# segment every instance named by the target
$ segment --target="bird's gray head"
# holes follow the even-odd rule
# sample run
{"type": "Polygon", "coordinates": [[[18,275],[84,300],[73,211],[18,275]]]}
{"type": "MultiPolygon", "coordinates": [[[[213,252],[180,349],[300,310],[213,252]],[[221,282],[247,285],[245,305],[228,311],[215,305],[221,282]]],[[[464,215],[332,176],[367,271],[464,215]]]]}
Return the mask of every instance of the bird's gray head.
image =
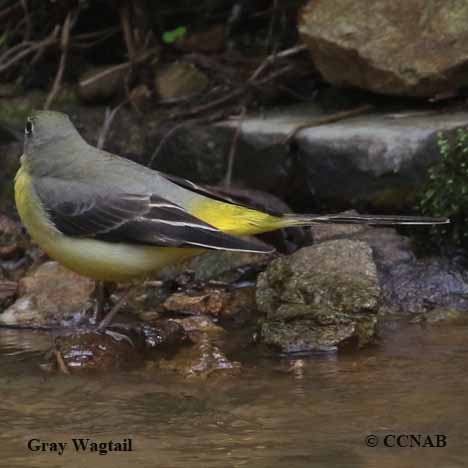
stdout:
{"type": "Polygon", "coordinates": [[[76,135],[77,131],[67,115],[63,113],[52,111],[34,111],[27,119],[25,127],[25,143],[36,146],[56,141],[71,135],[76,135]]]}
{"type": "Polygon", "coordinates": [[[57,164],[63,164],[64,160],[77,156],[75,150],[79,145],[86,144],[66,114],[53,111],[34,111],[27,119],[25,124],[24,157],[30,169],[34,172],[49,173],[57,164]]]}

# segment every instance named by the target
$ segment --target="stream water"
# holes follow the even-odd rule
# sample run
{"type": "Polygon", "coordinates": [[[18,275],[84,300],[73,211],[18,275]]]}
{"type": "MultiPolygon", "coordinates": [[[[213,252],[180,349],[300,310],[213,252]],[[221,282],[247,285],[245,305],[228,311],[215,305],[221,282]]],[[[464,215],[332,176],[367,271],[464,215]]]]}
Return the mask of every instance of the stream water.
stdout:
{"type": "MultiPolygon", "coordinates": [[[[314,356],[299,360],[263,357],[251,352],[235,357],[244,363],[240,376],[204,380],[186,379],[152,369],[142,369],[101,374],[73,375],[47,375],[37,367],[41,350],[50,346],[50,337],[39,333],[0,330],[0,427],[1,467],[195,467],[325,467],[438,467],[451,468],[468,466],[468,326],[423,327],[419,325],[400,325],[396,323],[387,325],[379,345],[367,350],[344,355],[314,356]],[[132,452],[92,453],[77,453],[72,445],[72,438],[89,438],[95,442],[132,438],[132,452]],[[397,444],[394,435],[416,434],[429,435],[434,446],[437,434],[444,435],[446,445],[439,447],[384,447],[385,435],[388,446],[397,444]],[[45,442],[68,442],[63,454],[30,451],[27,444],[32,438],[45,442]],[[370,434],[378,437],[378,447],[368,447],[365,440],[370,434]]],[[[410,444],[409,438],[400,438],[401,446],[410,444]]]]}

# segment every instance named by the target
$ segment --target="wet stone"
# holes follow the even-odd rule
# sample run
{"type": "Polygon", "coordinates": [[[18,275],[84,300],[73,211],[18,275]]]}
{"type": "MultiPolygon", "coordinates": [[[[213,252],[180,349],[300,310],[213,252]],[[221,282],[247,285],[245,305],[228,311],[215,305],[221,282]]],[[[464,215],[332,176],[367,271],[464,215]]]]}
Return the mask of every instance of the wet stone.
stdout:
{"type": "Polygon", "coordinates": [[[160,319],[150,324],[142,324],[141,328],[145,341],[145,345],[146,349],[158,349],[162,348],[175,347],[187,341],[187,334],[184,328],[181,324],[174,320],[160,319]]]}
{"type": "Polygon", "coordinates": [[[211,340],[207,333],[201,335],[199,340],[191,346],[180,349],[175,356],[170,359],[161,359],[159,363],[159,368],[173,371],[187,378],[198,378],[205,379],[220,375],[236,375],[240,370],[240,363],[229,360],[220,348],[211,340]]]}
{"type": "Polygon", "coordinates": [[[0,310],[2,310],[9,305],[17,294],[18,286],[17,282],[8,281],[6,280],[2,280],[0,275],[0,310]]]}
{"type": "Polygon", "coordinates": [[[163,305],[166,311],[192,315],[207,315],[219,316],[227,301],[227,297],[228,293],[220,289],[207,289],[204,290],[193,295],[189,295],[184,292],[176,293],[167,298],[163,305]]]}
{"type": "Polygon", "coordinates": [[[195,333],[203,333],[211,335],[218,335],[224,333],[224,329],[218,325],[214,323],[213,318],[203,315],[199,315],[197,316],[193,316],[180,319],[172,319],[176,322],[182,326],[186,333],[188,333],[191,338],[193,337],[195,333]]]}
{"type": "Polygon", "coordinates": [[[266,315],[259,323],[261,341],[281,352],[307,352],[329,350],[352,343],[359,347],[365,346],[371,342],[375,334],[380,293],[376,267],[373,261],[371,248],[365,242],[348,240],[336,240],[305,248],[290,256],[286,256],[273,261],[264,273],[258,277],[256,298],[259,310],[266,315]]]}
{"type": "Polygon", "coordinates": [[[32,273],[20,280],[18,288],[18,299],[0,315],[0,323],[15,325],[44,326],[64,325],[68,322],[76,323],[82,319],[86,311],[90,310],[93,304],[92,297],[95,287],[94,281],[74,273],[53,261],[48,261],[40,266],[32,273]]]}
{"type": "MultiPolygon", "coordinates": [[[[60,353],[66,366],[73,372],[73,370],[107,370],[133,366],[141,363],[144,349],[143,342],[135,339],[135,336],[130,337],[124,334],[83,332],[76,332],[68,335],[62,336],[56,340],[57,349],[60,353]]],[[[50,359],[55,360],[53,352],[50,359]]]]}

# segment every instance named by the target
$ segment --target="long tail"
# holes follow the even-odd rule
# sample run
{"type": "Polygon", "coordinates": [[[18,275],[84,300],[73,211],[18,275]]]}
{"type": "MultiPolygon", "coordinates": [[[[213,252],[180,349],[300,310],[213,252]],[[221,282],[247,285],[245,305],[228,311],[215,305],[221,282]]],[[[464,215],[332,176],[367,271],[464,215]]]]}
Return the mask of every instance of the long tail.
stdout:
{"type": "Polygon", "coordinates": [[[285,226],[305,226],[317,223],[352,224],[387,225],[432,225],[447,224],[451,222],[448,218],[444,218],[417,216],[380,215],[341,214],[323,215],[305,215],[287,214],[281,219],[285,226]]]}

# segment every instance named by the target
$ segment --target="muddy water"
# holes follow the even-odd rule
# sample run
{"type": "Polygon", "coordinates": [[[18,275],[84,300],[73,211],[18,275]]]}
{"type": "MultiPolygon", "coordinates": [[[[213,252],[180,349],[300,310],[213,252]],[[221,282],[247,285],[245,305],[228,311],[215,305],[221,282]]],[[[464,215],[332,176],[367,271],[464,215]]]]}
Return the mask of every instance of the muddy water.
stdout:
{"type": "Polygon", "coordinates": [[[46,335],[0,331],[0,441],[1,467],[82,467],[278,467],[468,467],[468,326],[422,327],[418,325],[388,325],[384,331],[380,345],[366,351],[342,356],[316,356],[301,360],[270,359],[251,353],[236,357],[245,363],[240,376],[206,381],[186,380],[155,370],[137,370],[100,375],[47,376],[38,369],[39,349],[47,347],[51,341],[46,335]],[[76,453],[71,438],[88,437],[95,441],[118,440],[131,437],[134,452],[100,455],[93,453],[76,453]],[[447,447],[382,447],[382,441],[387,434],[446,435],[447,447]],[[68,442],[64,454],[31,452],[26,445],[32,437],[47,442],[68,442]],[[379,437],[379,447],[366,447],[365,438],[371,434],[379,437]]]}

